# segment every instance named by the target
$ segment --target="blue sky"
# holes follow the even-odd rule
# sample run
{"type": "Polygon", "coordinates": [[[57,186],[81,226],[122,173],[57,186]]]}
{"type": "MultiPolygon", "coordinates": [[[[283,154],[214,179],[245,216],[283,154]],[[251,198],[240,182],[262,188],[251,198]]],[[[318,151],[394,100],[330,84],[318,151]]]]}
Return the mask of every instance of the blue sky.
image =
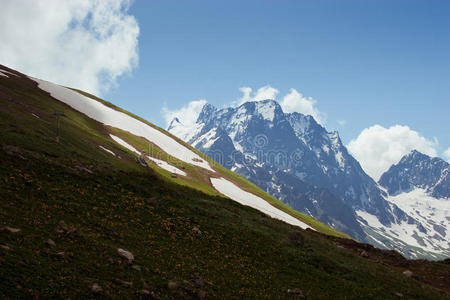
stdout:
{"type": "Polygon", "coordinates": [[[104,96],[113,102],[124,106],[161,126],[165,124],[160,111],[164,103],[173,110],[192,100],[203,99],[217,106],[225,105],[240,97],[239,87],[248,86],[255,89],[265,85],[274,86],[284,95],[291,87],[316,100],[318,109],[327,114],[327,128],[339,130],[344,141],[348,142],[359,134],[362,129],[378,124],[386,127],[397,124],[407,125],[427,138],[437,137],[443,149],[450,145],[448,126],[450,106],[450,2],[446,1],[176,1],[136,1],[129,11],[137,18],[140,27],[139,50],[139,65],[128,78],[121,78],[118,88],[111,90],[104,96]],[[344,127],[337,124],[336,120],[346,120],[344,127]]]}
{"type": "Polygon", "coordinates": [[[355,140],[352,151],[360,161],[364,160],[365,144],[390,145],[402,140],[398,147],[385,154],[381,148],[372,154],[372,161],[377,161],[381,155],[389,156],[390,163],[415,145],[424,152],[450,159],[450,136],[448,132],[450,109],[450,0],[395,1],[373,0],[311,1],[265,0],[226,1],[136,0],[127,8],[127,0],[108,0],[86,7],[85,15],[81,14],[76,0],[69,4],[57,1],[58,11],[68,11],[57,18],[44,6],[39,12],[33,3],[7,0],[0,18],[7,24],[0,29],[0,37],[4,42],[0,51],[0,62],[32,75],[95,92],[104,98],[137,114],[162,127],[166,125],[161,109],[176,110],[194,100],[204,99],[219,107],[228,105],[242,96],[238,88],[249,87],[255,90],[268,85],[280,91],[277,100],[281,101],[291,88],[315,100],[315,109],[326,115],[326,127],[330,130],[338,130],[345,145],[355,140]],[[35,56],[17,54],[24,44],[19,38],[21,32],[40,37],[27,41],[35,56]],[[85,40],[75,39],[77,52],[65,47],[71,39],[73,31],[86,35],[85,40]],[[108,22],[98,22],[92,17],[106,11],[112,16],[108,22]],[[7,35],[22,22],[26,29],[7,35]],[[106,73],[106,85],[98,74],[106,73]],[[66,28],[60,32],[50,32],[59,28],[66,28]],[[448,158],[443,154],[448,148],[448,158]],[[107,40],[101,36],[106,32],[107,40]],[[346,122],[340,126],[338,120],[346,122]]]}

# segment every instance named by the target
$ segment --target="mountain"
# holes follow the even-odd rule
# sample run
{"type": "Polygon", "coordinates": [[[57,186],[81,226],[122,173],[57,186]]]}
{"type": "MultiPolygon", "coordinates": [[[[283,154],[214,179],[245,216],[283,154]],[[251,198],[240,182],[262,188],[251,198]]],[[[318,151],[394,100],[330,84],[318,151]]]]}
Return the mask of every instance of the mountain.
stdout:
{"type": "Polygon", "coordinates": [[[450,196],[450,183],[449,164],[440,158],[432,158],[415,150],[412,151],[412,152],[402,158],[399,163],[392,166],[380,177],[379,184],[385,188],[390,195],[395,195],[406,192],[410,192],[414,189],[423,189],[434,198],[444,198],[448,199],[450,196]]]}
{"type": "MultiPolygon", "coordinates": [[[[417,236],[423,233],[421,237],[416,238],[416,242],[432,251],[450,253],[450,191],[449,164],[440,158],[432,158],[413,149],[412,152],[402,157],[399,163],[393,165],[380,177],[379,184],[384,188],[388,194],[387,200],[401,208],[420,225],[420,232],[416,232],[406,224],[402,230],[411,234],[417,236]]],[[[389,233],[391,229],[386,229],[386,233],[389,233]]]]}
{"type": "Polygon", "coordinates": [[[379,250],[366,244],[361,244],[309,217],[292,210],[240,176],[231,172],[164,130],[108,102],[79,90],[71,89],[30,77],[4,66],[0,66],[0,245],[0,295],[1,299],[56,298],[123,298],[188,299],[276,298],[287,299],[305,297],[312,299],[359,298],[363,295],[383,299],[398,297],[429,299],[450,299],[450,265],[447,261],[433,262],[407,260],[396,252],[379,250]]]}
{"type": "Polygon", "coordinates": [[[383,230],[404,223],[411,224],[415,231],[422,229],[422,224],[407,214],[394,203],[387,201],[387,193],[369,176],[363,171],[359,163],[350,155],[340,139],[338,132],[329,132],[311,116],[295,113],[284,113],[278,102],[271,100],[248,102],[236,107],[218,109],[206,103],[195,124],[187,128],[178,121],[172,123],[168,130],[228,168],[244,176],[270,194],[288,204],[295,209],[303,212],[359,240],[368,242],[383,248],[396,249],[409,257],[441,257],[447,255],[445,249],[439,248],[437,256],[436,251],[429,253],[430,248],[410,240],[409,236],[383,237],[383,230]],[[378,227],[371,226],[376,218],[378,227]]]}

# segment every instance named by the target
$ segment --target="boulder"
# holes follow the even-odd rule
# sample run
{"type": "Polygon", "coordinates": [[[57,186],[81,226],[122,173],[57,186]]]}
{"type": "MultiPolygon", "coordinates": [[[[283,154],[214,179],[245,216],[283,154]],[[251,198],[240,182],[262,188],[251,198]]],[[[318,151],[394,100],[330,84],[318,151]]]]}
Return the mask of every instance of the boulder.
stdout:
{"type": "Polygon", "coordinates": [[[95,294],[102,294],[103,292],[103,288],[99,285],[96,283],[94,283],[91,288],[91,291],[95,294]]]}
{"type": "Polygon", "coordinates": [[[412,271],[408,270],[406,270],[402,273],[407,277],[411,277],[413,275],[412,271]]]}
{"type": "Polygon", "coordinates": [[[119,247],[117,251],[120,256],[126,259],[130,264],[133,260],[134,262],[134,255],[130,252],[121,248],[120,249],[119,247]]]}

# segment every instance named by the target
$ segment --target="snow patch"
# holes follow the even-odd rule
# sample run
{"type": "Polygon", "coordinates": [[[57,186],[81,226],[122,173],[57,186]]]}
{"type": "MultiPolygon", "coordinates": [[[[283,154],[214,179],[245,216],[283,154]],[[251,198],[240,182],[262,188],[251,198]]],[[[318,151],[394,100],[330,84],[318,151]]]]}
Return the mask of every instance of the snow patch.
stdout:
{"type": "Polygon", "coordinates": [[[170,172],[176,174],[184,176],[187,176],[187,174],[183,171],[171,165],[165,161],[164,160],[160,160],[150,156],[147,156],[148,159],[154,162],[157,166],[170,172]]]}
{"type": "Polygon", "coordinates": [[[270,102],[269,103],[261,102],[257,102],[255,103],[256,107],[256,111],[266,120],[273,122],[275,114],[275,107],[274,103],[270,102]]]}
{"type": "Polygon", "coordinates": [[[112,151],[100,145],[99,144],[99,148],[100,148],[105,151],[114,156],[116,156],[116,154],[112,151]]]}
{"type": "Polygon", "coordinates": [[[199,155],[162,132],[124,113],[113,109],[101,103],[72,90],[40,79],[32,78],[38,83],[38,87],[48,92],[57,99],[69,105],[73,108],[98,121],[104,124],[127,131],[137,136],[141,136],[160,147],[164,151],[168,154],[178,159],[191,164],[201,167],[210,171],[215,172],[211,167],[208,162],[201,158],[199,155]]]}
{"type": "Polygon", "coordinates": [[[223,178],[211,178],[211,182],[215,189],[224,195],[239,203],[243,205],[249,206],[258,210],[268,215],[273,218],[281,220],[289,224],[297,226],[304,229],[309,228],[313,229],[308,225],[304,223],[290,215],[276,208],[263,199],[251,193],[245,191],[240,188],[233,183],[223,178]]]}
{"type": "Polygon", "coordinates": [[[131,145],[127,143],[127,142],[120,138],[111,134],[110,133],[110,137],[116,142],[127,149],[139,155],[142,153],[137,150],[131,145]]]}

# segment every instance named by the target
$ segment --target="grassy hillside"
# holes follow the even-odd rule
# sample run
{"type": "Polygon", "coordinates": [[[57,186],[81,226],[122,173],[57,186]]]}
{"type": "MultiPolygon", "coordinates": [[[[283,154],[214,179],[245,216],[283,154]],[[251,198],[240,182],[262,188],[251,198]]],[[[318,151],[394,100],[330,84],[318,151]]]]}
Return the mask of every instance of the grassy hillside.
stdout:
{"type": "MultiPolygon", "coordinates": [[[[265,192],[242,176],[227,169],[212,159],[206,156],[201,152],[185,142],[168,132],[142,118],[122,109],[107,101],[85,92],[77,89],[72,89],[83,95],[100,102],[111,108],[129,115],[170,136],[208,161],[223,176],[234,182],[242,188],[264,199],[276,207],[284,211],[323,233],[337,237],[350,238],[349,236],[316,220],[310,216],[295,210],[286,204],[280,201],[271,195],[265,192]]],[[[115,133],[119,132],[119,136],[126,140],[131,144],[136,146],[138,149],[147,150],[166,160],[177,163],[176,165],[192,170],[196,168],[164,153],[158,149],[157,145],[150,143],[144,139],[116,130],[115,133]],[[148,149],[150,144],[151,150],[148,149]]],[[[195,183],[188,179],[187,183],[182,177],[174,181],[180,184],[187,185],[201,190],[208,193],[217,194],[217,191],[208,184],[205,184],[205,180],[197,180],[195,183]]]]}
{"type": "Polygon", "coordinates": [[[89,298],[94,297],[125,298],[150,297],[168,299],[193,298],[246,298],[289,299],[297,297],[293,290],[298,289],[309,299],[397,299],[401,296],[408,299],[449,299],[450,264],[443,262],[408,261],[394,252],[377,250],[348,239],[327,236],[310,230],[303,230],[270,218],[255,210],[223,197],[202,182],[196,169],[178,162],[191,176],[187,179],[176,178],[156,167],[143,167],[135,161],[134,155],[111,140],[107,134],[111,132],[144,149],[146,141],[115,129],[107,128],[51,98],[30,80],[0,77],[0,208],[0,298],[89,298]],[[60,144],[55,142],[56,123],[52,113],[61,110],[68,116],[63,119],[60,144]],[[136,257],[132,263],[117,254],[118,247],[129,251],[136,257]],[[97,295],[91,291],[94,284],[100,285],[103,291],[97,295]],[[99,144],[112,150],[119,158],[99,149],[99,144]],[[411,270],[412,276],[404,276],[404,270],[411,270]]]}

